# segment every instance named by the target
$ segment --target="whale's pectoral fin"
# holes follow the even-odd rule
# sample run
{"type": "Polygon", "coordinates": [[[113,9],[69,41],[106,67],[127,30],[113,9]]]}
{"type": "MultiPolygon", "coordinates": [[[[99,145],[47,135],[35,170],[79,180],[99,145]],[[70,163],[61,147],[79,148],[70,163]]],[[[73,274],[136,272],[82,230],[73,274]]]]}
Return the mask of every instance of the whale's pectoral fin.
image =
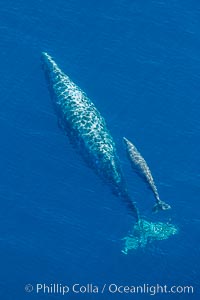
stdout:
{"type": "Polygon", "coordinates": [[[167,210],[171,209],[171,206],[163,201],[160,200],[159,202],[155,204],[152,210],[152,211],[156,213],[157,212],[160,210],[167,210]]]}

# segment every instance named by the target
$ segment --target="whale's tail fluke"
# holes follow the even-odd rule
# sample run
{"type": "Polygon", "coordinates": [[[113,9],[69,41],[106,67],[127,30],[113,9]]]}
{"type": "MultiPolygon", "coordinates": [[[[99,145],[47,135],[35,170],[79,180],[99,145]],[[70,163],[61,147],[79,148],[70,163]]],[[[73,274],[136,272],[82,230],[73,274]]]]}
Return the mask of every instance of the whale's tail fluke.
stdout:
{"type": "Polygon", "coordinates": [[[154,206],[153,205],[152,211],[156,213],[157,212],[161,210],[163,210],[163,211],[171,209],[171,206],[165,202],[160,200],[158,201],[157,202],[154,206]]]}
{"type": "Polygon", "coordinates": [[[136,250],[140,248],[145,248],[148,244],[154,242],[152,241],[164,240],[178,233],[178,227],[168,222],[167,223],[159,222],[154,222],[148,221],[144,219],[140,219],[140,221],[135,224],[132,229],[127,236],[122,239],[124,243],[124,246],[122,250],[122,253],[127,254],[131,250],[136,250]]]}

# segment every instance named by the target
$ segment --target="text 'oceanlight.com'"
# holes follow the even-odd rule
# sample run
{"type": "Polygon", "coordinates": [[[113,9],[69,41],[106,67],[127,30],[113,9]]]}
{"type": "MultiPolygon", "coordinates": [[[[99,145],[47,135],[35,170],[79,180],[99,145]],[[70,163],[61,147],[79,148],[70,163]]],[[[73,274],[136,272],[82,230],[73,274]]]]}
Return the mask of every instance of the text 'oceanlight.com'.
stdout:
{"type": "Polygon", "coordinates": [[[100,285],[89,283],[85,284],[75,283],[71,285],[58,283],[44,284],[46,283],[36,283],[35,285],[29,284],[25,284],[25,292],[29,293],[33,292],[39,295],[44,294],[59,294],[63,296],[69,294],[128,294],[148,294],[151,296],[158,294],[194,294],[194,287],[190,285],[187,286],[177,285],[170,286],[157,284],[153,285],[148,284],[136,285],[122,285],[114,283],[105,284],[98,284],[100,285]]]}

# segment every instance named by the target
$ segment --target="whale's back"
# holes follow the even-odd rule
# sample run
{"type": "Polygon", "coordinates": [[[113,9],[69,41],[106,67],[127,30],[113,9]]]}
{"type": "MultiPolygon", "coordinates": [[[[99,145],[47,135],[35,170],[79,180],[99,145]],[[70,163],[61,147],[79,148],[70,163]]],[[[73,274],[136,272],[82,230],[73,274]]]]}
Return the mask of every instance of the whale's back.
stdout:
{"type": "Polygon", "coordinates": [[[115,144],[107,128],[105,121],[93,103],[81,89],[65,74],[61,70],[53,60],[47,53],[43,53],[42,58],[43,66],[47,79],[50,91],[59,120],[59,123],[69,137],[72,143],[81,154],[87,162],[95,171],[97,173],[111,184],[115,193],[126,194],[126,189],[117,154],[115,144]]]}

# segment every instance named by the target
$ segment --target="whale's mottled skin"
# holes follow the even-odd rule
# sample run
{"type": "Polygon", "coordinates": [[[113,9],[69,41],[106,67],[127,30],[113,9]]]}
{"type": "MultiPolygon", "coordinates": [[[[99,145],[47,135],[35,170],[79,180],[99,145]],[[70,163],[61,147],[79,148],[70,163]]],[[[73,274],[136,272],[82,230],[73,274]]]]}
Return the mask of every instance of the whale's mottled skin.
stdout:
{"type": "Polygon", "coordinates": [[[138,221],[138,212],[127,191],[124,179],[116,152],[115,144],[108,130],[104,120],[92,102],[80,88],[65,74],[61,70],[52,58],[51,56],[46,53],[42,53],[42,62],[50,91],[59,120],[60,124],[68,136],[75,147],[82,155],[87,162],[95,171],[101,177],[109,184],[113,192],[118,196],[128,205],[129,209],[138,221]]]}
{"type": "Polygon", "coordinates": [[[140,171],[140,174],[142,174],[154,194],[156,199],[156,203],[153,208],[153,211],[156,212],[159,210],[167,210],[171,208],[170,205],[169,205],[163,201],[161,201],[159,196],[157,188],[154,182],[154,180],[150,170],[145,160],[134,145],[125,137],[123,138],[126,145],[126,146],[128,157],[132,164],[133,168],[137,167],[140,171]]]}

